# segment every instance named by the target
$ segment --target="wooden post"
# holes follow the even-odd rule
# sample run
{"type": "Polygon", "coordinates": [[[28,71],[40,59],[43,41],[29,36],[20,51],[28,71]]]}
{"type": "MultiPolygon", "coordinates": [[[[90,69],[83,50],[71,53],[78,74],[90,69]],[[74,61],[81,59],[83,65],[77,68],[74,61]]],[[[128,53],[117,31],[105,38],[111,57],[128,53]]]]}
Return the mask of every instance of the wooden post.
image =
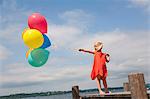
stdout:
{"type": "Polygon", "coordinates": [[[130,83],[127,82],[123,83],[124,91],[130,91],[129,84],[130,83]]]}
{"type": "Polygon", "coordinates": [[[134,99],[148,99],[146,88],[145,86],[144,75],[143,73],[132,73],[128,75],[130,89],[131,91],[131,98],[134,99]]]}
{"type": "Polygon", "coordinates": [[[72,89],[72,95],[73,99],[79,99],[80,98],[79,93],[79,87],[77,86],[73,86],[72,89]]]}

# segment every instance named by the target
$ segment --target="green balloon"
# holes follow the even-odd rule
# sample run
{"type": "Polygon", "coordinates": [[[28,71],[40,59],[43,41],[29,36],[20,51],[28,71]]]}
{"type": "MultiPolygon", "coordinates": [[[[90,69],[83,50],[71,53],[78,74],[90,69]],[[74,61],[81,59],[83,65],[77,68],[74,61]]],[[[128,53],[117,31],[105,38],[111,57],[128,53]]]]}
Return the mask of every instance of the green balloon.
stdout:
{"type": "Polygon", "coordinates": [[[46,63],[48,59],[49,55],[49,51],[41,48],[36,49],[32,50],[28,57],[28,60],[29,64],[33,66],[34,67],[40,67],[46,63]]]}

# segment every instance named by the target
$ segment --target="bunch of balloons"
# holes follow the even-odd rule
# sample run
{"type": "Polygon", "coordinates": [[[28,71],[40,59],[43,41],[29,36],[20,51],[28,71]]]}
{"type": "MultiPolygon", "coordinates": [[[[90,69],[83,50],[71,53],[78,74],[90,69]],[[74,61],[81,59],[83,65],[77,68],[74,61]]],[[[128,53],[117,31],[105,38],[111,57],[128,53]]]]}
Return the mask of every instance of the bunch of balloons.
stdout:
{"type": "Polygon", "coordinates": [[[46,34],[47,32],[47,22],[44,16],[43,16],[39,13],[34,13],[30,16],[29,16],[28,20],[28,24],[29,28],[27,28],[23,31],[22,36],[23,42],[24,40],[25,45],[29,47],[29,49],[26,53],[26,57],[28,60],[29,64],[35,67],[39,67],[43,65],[47,62],[49,55],[50,52],[47,50],[45,49],[51,46],[51,43],[49,39],[46,34]]]}

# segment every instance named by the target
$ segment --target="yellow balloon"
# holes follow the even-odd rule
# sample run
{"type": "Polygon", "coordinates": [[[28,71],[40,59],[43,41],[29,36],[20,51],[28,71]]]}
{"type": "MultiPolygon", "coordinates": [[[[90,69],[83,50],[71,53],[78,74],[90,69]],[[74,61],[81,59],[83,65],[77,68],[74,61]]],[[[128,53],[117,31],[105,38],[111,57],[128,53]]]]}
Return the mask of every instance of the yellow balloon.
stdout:
{"type": "Polygon", "coordinates": [[[41,32],[35,29],[28,29],[24,32],[23,37],[24,43],[30,48],[39,48],[41,45],[42,47],[42,45],[44,41],[44,40],[43,36],[41,32]]]}

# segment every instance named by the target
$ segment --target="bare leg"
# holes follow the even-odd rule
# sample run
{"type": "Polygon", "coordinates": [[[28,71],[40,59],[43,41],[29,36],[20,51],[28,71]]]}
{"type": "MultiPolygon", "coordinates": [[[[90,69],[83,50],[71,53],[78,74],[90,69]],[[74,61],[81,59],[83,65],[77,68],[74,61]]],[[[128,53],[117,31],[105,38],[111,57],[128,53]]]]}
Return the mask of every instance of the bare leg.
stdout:
{"type": "Polygon", "coordinates": [[[107,82],[105,77],[104,79],[101,80],[103,80],[103,84],[105,89],[105,93],[108,93],[107,82]]]}
{"type": "Polygon", "coordinates": [[[106,93],[102,91],[101,88],[100,80],[97,76],[96,81],[97,85],[100,95],[104,95],[106,93]]]}

